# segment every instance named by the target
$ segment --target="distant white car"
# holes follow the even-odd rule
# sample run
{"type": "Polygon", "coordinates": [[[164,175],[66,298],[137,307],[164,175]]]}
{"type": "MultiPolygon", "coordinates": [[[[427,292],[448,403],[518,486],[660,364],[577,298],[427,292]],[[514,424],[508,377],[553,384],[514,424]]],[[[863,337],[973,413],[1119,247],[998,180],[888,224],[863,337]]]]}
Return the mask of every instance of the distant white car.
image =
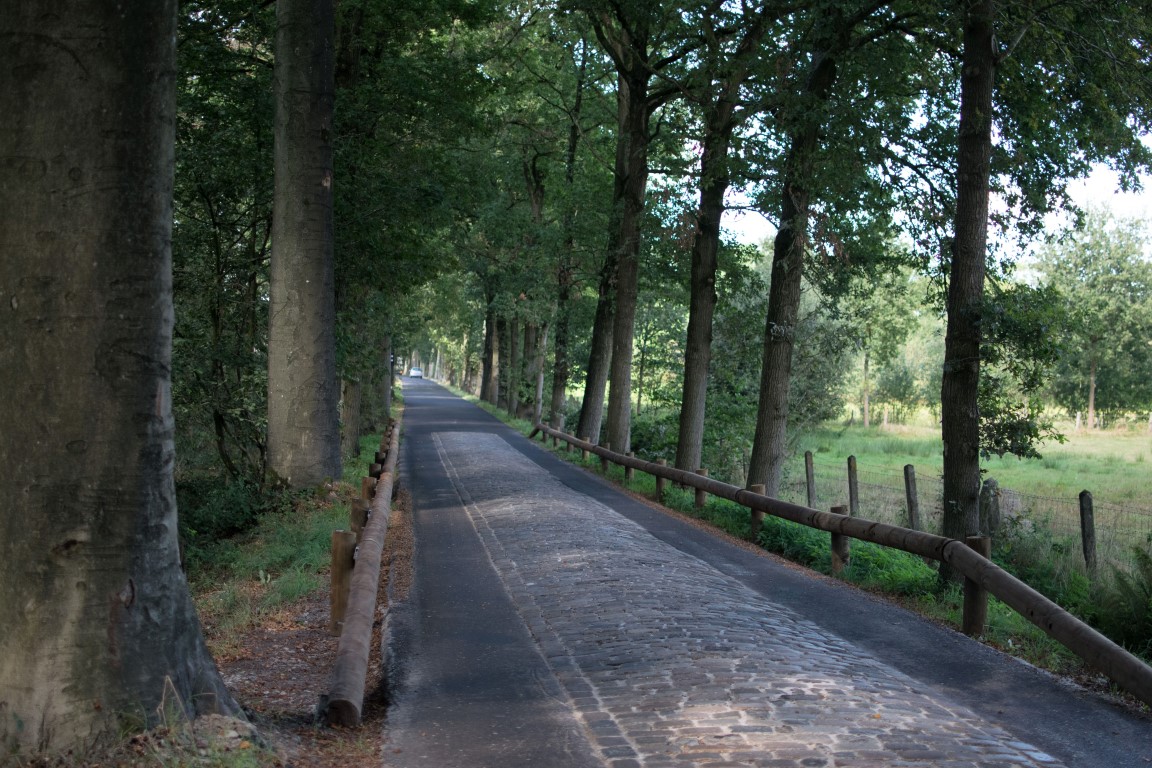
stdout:
{"type": "Polygon", "coordinates": [[[414,378],[423,378],[423,373],[422,368],[414,367],[409,370],[409,377],[414,378]]]}

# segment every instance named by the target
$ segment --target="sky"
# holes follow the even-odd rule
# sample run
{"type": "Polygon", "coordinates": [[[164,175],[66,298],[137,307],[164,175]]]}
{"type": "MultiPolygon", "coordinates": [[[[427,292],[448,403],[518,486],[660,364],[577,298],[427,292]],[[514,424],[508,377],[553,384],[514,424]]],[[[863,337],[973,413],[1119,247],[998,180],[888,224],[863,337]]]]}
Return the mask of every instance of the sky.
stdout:
{"type": "MultiPolygon", "coordinates": [[[[1143,190],[1138,193],[1123,193],[1119,191],[1119,182],[1117,174],[1100,165],[1085,179],[1074,182],[1069,186],[1070,196],[1081,208],[1100,207],[1108,209],[1118,218],[1136,218],[1145,220],[1147,229],[1152,237],[1152,177],[1142,176],[1143,190]]],[[[723,229],[736,236],[740,243],[759,244],[774,235],[775,227],[764,216],[752,211],[729,211],[724,216],[723,229]]],[[[1052,225],[1055,229],[1067,225],[1058,218],[1054,218],[1052,225]]],[[[734,195],[729,204],[739,204],[746,201],[734,195]]]]}

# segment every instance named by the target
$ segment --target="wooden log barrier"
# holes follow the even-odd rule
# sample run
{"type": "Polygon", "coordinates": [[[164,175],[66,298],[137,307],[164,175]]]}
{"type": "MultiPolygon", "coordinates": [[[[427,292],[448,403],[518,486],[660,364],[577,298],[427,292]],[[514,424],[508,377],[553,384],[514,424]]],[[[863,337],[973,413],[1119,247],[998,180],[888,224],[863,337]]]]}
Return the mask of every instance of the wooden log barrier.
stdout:
{"type": "Polygon", "coordinates": [[[807,503],[809,508],[815,508],[816,502],[816,495],[814,471],[814,459],[811,451],[806,451],[804,455],[805,466],[806,494],[807,503]]]}
{"type": "MultiPolygon", "coordinates": [[[[959,573],[982,587],[1110,679],[1152,707],[1152,668],[962,542],[933,534],[864,519],[833,514],[779,500],[654,462],[617,454],[612,457],[613,462],[655,475],[659,492],[661,478],[693,487],[785,520],[904,551],[925,558],[946,562],[959,573]]],[[[595,453],[604,449],[563,435],[576,448],[595,453]]]]}
{"type": "Polygon", "coordinates": [[[920,521],[920,515],[915,470],[914,465],[909,464],[904,466],[905,492],[909,527],[913,530],[923,530],[920,521]]]}
{"type": "Polygon", "coordinates": [[[855,455],[850,455],[847,459],[848,485],[849,499],[848,510],[848,514],[853,517],[859,517],[859,499],[858,478],[857,461],[855,455]]]}
{"type": "Polygon", "coordinates": [[[1087,571],[1092,578],[1096,577],[1098,568],[1097,561],[1096,539],[1094,521],[1093,495],[1087,490],[1082,490],[1079,495],[1079,503],[1082,539],[1082,549],[1087,571]]]}
{"type": "MultiPolygon", "coordinates": [[[[848,564],[850,557],[850,547],[848,537],[840,533],[831,532],[831,568],[833,575],[839,576],[848,564]]],[[[832,514],[843,516],[849,516],[850,507],[844,506],[835,506],[830,509],[832,514]]]]}
{"type": "MultiPolygon", "coordinates": [[[[696,509],[702,509],[706,506],[707,500],[707,492],[699,488],[695,489],[694,505],[696,509]]],[[[700,468],[694,471],[696,475],[707,478],[709,473],[709,471],[705,468],[700,468]]]]}
{"type": "Polygon", "coordinates": [[[351,531],[359,537],[365,527],[370,515],[370,503],[363,499],[355,499],[351,504],[349,510],[349,526],[351,531]]]}
{"type": "Polygon", "coordinates": [[[332,532],[331,549],[331,568],[330,615],[329,632],[334,636],[341,636],[347,607],[351,578],[354,568],[357,536],[354,532],[338,530],[332,532]]]}
{"type": "MultiPolygon", "coordinates": [[[[657,503],[663,503],[666,486],[666,480],[663,475],[656,473],[652,473],[655,477],[655,494],[657,503]]],[[[662,458],[657,460],[657,466],[665,468],[667,464],[667,459],[662,458]]]]}
{"type": "MultiPolygon", "coordinates": [[[[983,586],[969,578],[965,578],[963,588],[962,632],[971,637],[981,637],[984,633],[987,621],[988,601],[988,592],[983,586]]],[[[972,536],[966,538],[965,543],[984,558],[989,558],[991,553],[991,538],[986,536],[972,536]]]]}
{"type": "Polygon", "coordinates": [[[395,480],[400,430],[393,426],[390,432],[387,464],[382,468],[367,525],[362,532],[346,610],[327,698],[321,708],[323,719],[327,724],[349,727],[359,726],[361,720],[372,640],[372,629],[377,616],[377,604],[383,547],[391,513],[391,502],[396,485],[395,480]]]}
{"type": "MultiPolygon", "coordinates": [[[[758,543],[759,534],[762,527],[762,523],[764,515],[764,511],[759,509],[750,508],[750,540],[754,543],[758,543]]],[[[749,487],[750,492],[761,496],[765,494],[766,488],[765,484],[754,484],[749,487]]]]}

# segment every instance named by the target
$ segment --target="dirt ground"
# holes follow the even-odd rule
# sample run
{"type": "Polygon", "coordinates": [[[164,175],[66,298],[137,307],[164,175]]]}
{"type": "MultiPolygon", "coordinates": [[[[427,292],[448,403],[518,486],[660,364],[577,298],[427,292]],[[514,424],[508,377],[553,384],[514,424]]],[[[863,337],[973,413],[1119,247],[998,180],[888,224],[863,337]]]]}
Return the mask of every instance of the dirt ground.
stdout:
{"type": "MultiPolygon", "coordinates": [[[[394,501],[383,560],[368,686],[361,727],[353,729],[331,728],[318,723],[317,712],[321,695],[327,692],[338,640],[329,633],[329,591],[326,587],[260,618],[257,624],[229,641],[227,653],[215,658],[223,679],[248,716],[248,721],[214,716],[138,733],[102,751],[24,762],[21,768],[152,768],[156,766],[222,768],[324,768],[377,765],[381,762],[386,698],[384,687],[380,634],[389,599],[402,601],[411,585],[413,543],[409,499],[402,489],[394,501]]],[[[213,627],[205,625],[206,634],[211,635],[213,627]]]]}

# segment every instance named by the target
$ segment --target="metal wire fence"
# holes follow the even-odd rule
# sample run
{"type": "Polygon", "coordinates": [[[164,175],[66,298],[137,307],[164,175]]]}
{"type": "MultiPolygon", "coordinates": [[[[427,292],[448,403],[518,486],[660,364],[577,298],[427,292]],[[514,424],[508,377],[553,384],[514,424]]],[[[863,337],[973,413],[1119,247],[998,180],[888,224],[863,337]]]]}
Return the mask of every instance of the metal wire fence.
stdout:
{"type": "MultiPolygon", "coordinates": [[[[1039,496],[1000,488],[999,499],[1001,519],[999,537],[1044,538],[1052,553],[1082,558],[1080,500],[1039,496]]],[[[1134,561],[1133,547],[1147,547],[1152,541],[1152,509],[1093,501],[1097,560],[1101,568],[1130,569],[1134,561]]],[[[895,469],[857,464],[859,516],[872,520],[903,526],[910,526],[902,466],[895,469]]],[[[814,461],[815,498],[813,507],[824,510],[849,503],[847,465],[823,461],[814,461]]],[[[921,530],[941,534],[943,485],[938,476],[917,472],[916,481],[921,530]]],[[[789,468],[781,489],[781,497],[790,502],[807,504],[807,484],[803,462],[789,468]]]]}

